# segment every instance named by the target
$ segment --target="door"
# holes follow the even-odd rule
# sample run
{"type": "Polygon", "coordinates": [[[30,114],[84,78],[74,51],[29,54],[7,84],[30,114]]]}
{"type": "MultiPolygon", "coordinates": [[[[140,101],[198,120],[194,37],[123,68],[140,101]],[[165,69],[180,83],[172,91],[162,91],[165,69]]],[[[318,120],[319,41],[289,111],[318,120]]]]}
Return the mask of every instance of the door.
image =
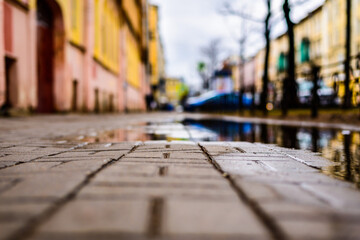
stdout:
{"type": "Polygon", "coordinates": [[[45,113],[54,112],[54,45],[54,26],[53,15],[52,10],[46,1],[42,0],[38,0],[37,3],[37,54],[38,58],[37,62],[38,74],[38,112],[45,113]]]}

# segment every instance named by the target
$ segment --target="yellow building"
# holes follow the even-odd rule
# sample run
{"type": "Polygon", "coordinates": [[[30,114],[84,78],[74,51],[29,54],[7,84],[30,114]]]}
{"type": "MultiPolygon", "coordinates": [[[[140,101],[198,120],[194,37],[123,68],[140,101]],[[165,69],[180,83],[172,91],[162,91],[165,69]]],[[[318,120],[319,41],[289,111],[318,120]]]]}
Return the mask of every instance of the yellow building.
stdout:
{"type": "Polygon", "coordinates": [[[185,84],[183,80],[179,78],[166,78],[165,83],[165,94],[167,99],[168,100],[166,101],[174,106],[180,105],[179,104],[182,99],[188,92],[188,88],[185,84]]]}
{"type": "MultiPolygon", "coordinates": [[[[310,13],[309,15],[296,24],[294,28],[295,40],[295,55],[297,80],[299,83],[305,80],[309,80],[309,75],[311,72],[311,63],[321,67],[321,76],[325,84],[332,87],[335,80],[337,83],[338,95],[341,100],[344,94],[344,88],[343,81],[345,78],[344,70],[346,30],[346,1],[342,0],[326,0],[324,4],[310,13]]],[[[284,33],[271,41],[271,47],[269,63],[269,80],[276,90],[274,101],[280,101],[282,93],[282,83],[286,75],[288,44],[288,35],[284,33]]],[[[352,57],[351,66],[354,71],[350,85],[351,90],[353,90],[353,104],[356,104],[356,99],[359,94],[359,85],[354,81],[360,77],[360,69],[357,71],[356,57],[360,52],[360,0],[352,0],[352,24],[351,55],[352,57]]],[[[261,80],[263,75],[264,59],[264,49],[261,49],[256,55],[256,90],[261,92],[261,80]]]]}
{"type": "Polygon", "coordinates": [[[158,6],[154,5],[150,5],[149,10],[149,51],[150,73],[150,81],[152,85],[157,85],[159,81],[158,56],[159,54],[158,44],[159,40],[158,25],[158,17],[159,19],[158,12],[158,6]]]}
{"type": "Polygon", "coordinates": [[[158,6],[154,5],[150,5],[149,8],[149,52],[150,74],[150,82],[152,86],[158,86],[160,78],[165,78],[165,63],[163,49],[159,31],[159,10],[158,6]]]}
{"type": "MultiPolygon", "coordinates": [[[[94,57],[97,61],[101,62],[104,66],[115,73],[119,73],[119,62],[120,48],[119,44],[120,20],[120,12],[116,2],[112,0],[95,0],[94,27],[95,42],[94,43],[94,57]]],[[[75,6],[80,2],[84,1],[82,0],[78,1],[72,1],[72,4],[75,6]]],[[[81,18],[81,16],[72,15],[76,19],[81,18]]]]}
{"type": "Polygon", "coordinates": [[[145,109],[145,96],[149,91],[149,85],[147,68],[148,62],[148,0],[5,0],[0,0],[0,36],[4,36],[0,39],[0,106],[4,105],[16,109],[31,109],[39,112],[93,111],[99,112],[108,111],[139,110],[145,109]]]}
{"type": "MultiPolygon", "coordinates": [[[[324,64],[323,62],[324,68],[323,74],[325,79],[332,84],[337,81],[337,85],[338,96],[342,99],[345,93],[344,81],[345,77],[343,61],[344,63],[346,52],[345,48],[346,40],[346,1],[340,0],[327,0],[324,5],[323,10],[324,29],[323,34],[325,37],[323,43],[325,47],[323,54],[324,64]]],[[[355,79],[360,77],[358,66],[356,66],[356,57],[360,52],[360,0],[352,0],[352,17],[351,22],[352,26],[351,51],[351,55],[352,59],[351,63],[351,67],[354,71],[350,83],[350,90],[353,91],[352,102],[353,104],[357,104],[356,96],[359,94],[358,84],[355,83],[355,79]]]]}
{"type": "Polygon", "coordinates": [[[233,91],[238,92],[240,88],[240,72],[241,74],[240,67],[240,57],[235,55],[234,55],[227,58],[223,61],[223,64],[230,68],[231,72],[231,77],[233,82],[232,87],[233,85],[233,91]]]}
{"type": "Polygon", "coordinates": [[[298,23],[296,25],[294,29],[295,37],[295,43],[296,57],[295,61],[297,66],[297,77],[298,81],[308,80],[309,76],[311,73],[311,64],[319,66],[323,66],[323,56],[322,52],[324,51],[323,47],[322,20],[323,14],[322,9],[322,5],[316,9],[298,23]]]}

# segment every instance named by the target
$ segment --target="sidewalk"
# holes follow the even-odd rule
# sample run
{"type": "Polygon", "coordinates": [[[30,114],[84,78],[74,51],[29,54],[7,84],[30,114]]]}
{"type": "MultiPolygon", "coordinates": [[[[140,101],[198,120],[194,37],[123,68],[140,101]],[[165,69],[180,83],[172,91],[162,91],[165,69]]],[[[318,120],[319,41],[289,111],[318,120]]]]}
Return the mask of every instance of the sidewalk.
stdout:
{"type": "MultiPolygon", "coordinates": [[[[319,171],[321,167],[329,165],[328,161],[310,152],[280,148],[275,146],[242,142],[169,142],[157,141],[90,144],[52,141],[45,137],[52,133],[71,134],[82,128],[101,128],[108,125],[111,120],[118,125],[132,120],[128,118],[121,119],[109,117],[100,123],[87,119],[88,126],[71,119],[72,129],[64,123],[54,121],[35,137],[48,118],[39,118],[38,128],[29,122],[21,129],[14,123],[14,129],[3,131],[0,140],[0,239],[277,239],[360,239],[360,191],[351,184],[327,176],[319,171]]],[[[136,116],[136,121],[146,118],[165,117],[161,115],[136,116]]]]}

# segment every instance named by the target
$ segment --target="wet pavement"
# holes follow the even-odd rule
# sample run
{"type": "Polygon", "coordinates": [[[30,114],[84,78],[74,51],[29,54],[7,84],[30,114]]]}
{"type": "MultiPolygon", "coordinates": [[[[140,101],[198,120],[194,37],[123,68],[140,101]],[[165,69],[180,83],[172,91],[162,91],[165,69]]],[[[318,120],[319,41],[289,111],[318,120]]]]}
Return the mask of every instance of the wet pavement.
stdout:
{"type": "Polygon", "coordinates": [[[71,115],[67,116],[43,116],[0,120],[0,239],[360,239],[360,192],[353,183],[340,180],[326,175],[326,169],[339,168],[348,171],[344,166],[311,151],[314,145],[325,155],[327,146],[339,147],[340,162],[356,158],[356,127],[338,126],[339,131],[330,126],[335,135],[323,134],[327,126],[318,127],[318,140],[306,146],[309,126],[301,126],[294,129],[280,126],[275,121],[265,127],[255,120],[250,124],[244,119],[227,119],[227,123],[208,120],[209,116],[161,113],[145,114],[94,116],[71,115]],[[324,135],[339,136],[339,144],[329,145],[335,139],[322,140],[324,135]],[[265,141],[272,144],[256,143],[265,141]],[[285,144],[293,148],[284,148],[285,144]]]}
{"type": "Polygon", "coordinates": [[[331,176],[355,183],[360,189],[360,131],[352,130],[348,130],[348,128],[337,128],[333,126],[300,126],[276,124],[278,122],[268,123],[254,123],[250,121],[245,121],[239,122],[219,119],[215,120],[208,117],[198,119],[187,116],[175,118],[169,118],[159,122],[151,122],[139,123],[120,129],[91,134],[87,136],[79,136],[78,139],[87,142],[110,142],[158,140],[171,140],[210,141],[241,141],[257,143],[275,144],[284,148],[309,150],[313,152],[318,153],[325,158],[332,161],[332,165],[324,167],[322,172],[331,176]]]}

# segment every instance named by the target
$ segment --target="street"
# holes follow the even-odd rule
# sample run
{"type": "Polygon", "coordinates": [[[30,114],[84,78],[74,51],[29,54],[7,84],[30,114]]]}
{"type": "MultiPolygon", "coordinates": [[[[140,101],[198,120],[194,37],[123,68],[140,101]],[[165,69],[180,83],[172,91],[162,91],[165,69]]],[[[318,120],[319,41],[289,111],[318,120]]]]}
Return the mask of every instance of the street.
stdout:
{"type": "Polygon", "coordinates": [[[323,173],[323,169],[335,164],[313,152],[280,147],[273,144],[229,141],[200,141],[212,133],[197,132],[180,123],[183,118],[199,118],[207,116],[175,113],[151,113],[147,114],[95,115],[55,115],[0,119],[0,239],[360,239],[360,193],[353,183],[340,180],[323,173]],[[172,132],[172,138],[155,140],[166,132],[172,132]],[[171,125],[162,124],[175,120],[179,122],[171,125]]]}

